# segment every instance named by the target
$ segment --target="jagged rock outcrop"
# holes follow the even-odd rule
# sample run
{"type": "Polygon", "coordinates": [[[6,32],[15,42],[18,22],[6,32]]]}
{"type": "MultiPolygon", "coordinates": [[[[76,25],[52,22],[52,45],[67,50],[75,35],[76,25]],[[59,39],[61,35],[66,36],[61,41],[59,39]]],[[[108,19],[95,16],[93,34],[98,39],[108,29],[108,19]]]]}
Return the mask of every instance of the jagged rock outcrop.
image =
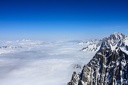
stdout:
{"type": "Polygon", "coordinates": [[[81,74],[75,74],[77,73],[73,74],[71,81],[67,84],[70,85],[128,85],[128,54],[126,52],[128,51],[128,47],[126,43],[127,37],[124,35],[120,33],[115,33],[111,35],[107,38],[104,38],[100,47],[100,48],[92,59],[88,64],[84,66],[82,71],[81,74]],[[77,79],[76,76],[76,75],[77,75],[77,79]],[[124,51],[125,49],[125,53],[124,51]]]}

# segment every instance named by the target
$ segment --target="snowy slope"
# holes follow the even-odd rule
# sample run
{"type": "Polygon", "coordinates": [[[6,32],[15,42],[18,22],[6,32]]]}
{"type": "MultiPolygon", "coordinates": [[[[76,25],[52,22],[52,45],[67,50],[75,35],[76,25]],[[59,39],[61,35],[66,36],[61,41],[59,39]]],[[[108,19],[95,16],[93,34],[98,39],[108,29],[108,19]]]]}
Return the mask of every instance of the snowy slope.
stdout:
{"type": "Polygon", "coordinates": [[[94,52],[98,51],[101,44],[101,40],[98,40],[94,39],[96,40],[91,40],[84,42],[80,42],[79,45],[83,45],[84,47],[83,46],[82,51],[87,52],[94,52]]]}

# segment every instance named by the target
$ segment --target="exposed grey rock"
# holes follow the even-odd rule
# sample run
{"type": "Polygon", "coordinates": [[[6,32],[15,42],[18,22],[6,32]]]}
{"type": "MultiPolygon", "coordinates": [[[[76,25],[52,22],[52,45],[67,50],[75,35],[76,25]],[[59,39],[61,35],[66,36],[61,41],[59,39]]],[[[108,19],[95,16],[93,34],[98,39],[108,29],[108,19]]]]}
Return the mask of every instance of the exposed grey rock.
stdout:
{"type": "Polygon", "coordinates": [[[70,85],[78,85],[79,81],[79,75],[75,72],[74,71],[71,79],[71,81],[67,84],[70,85]]]}
{"type": "Polygon", "coordinates": [[[72,78],[68,85],[128,85],[128,54],[127,54],[120,49],[121,48],[126,48],[124,49],[128,50],[128,46],[126,44],[125,46],[124,39],[127,37],[124,35],[119,33],[115,33],[111,35],[107,38],[104,38],[101,44],[100,48],[96,53],[95,55],[90,61],[87,65],[84,65],[83,69],[80,75],[73,73],[72,78]],[[113,47],[114,45],[114,49],[113,47]]]}
{"type": "Polygon", "coordinates": [[[74,67],[76,69],[81,69],[81,65],[77,64],[75,64],[74,67]]]}

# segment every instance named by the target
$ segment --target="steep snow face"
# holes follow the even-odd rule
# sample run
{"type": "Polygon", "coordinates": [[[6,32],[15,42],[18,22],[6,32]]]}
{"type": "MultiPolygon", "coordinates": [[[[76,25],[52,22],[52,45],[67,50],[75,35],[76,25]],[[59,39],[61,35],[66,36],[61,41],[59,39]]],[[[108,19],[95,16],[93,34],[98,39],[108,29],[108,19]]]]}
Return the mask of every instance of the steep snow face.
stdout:
{"type": "Polygon", "coordinates": [[[84,66],[82,72],[79,74],[73,74],[71,81],[67,84],[70,85],[127,85],[128,83],[128,55],[127,53],[128,49],[127,43],[128,41],[126,36],[120,33],[115,33],[111,35],[109,36],[111,37],[105,38],[103,39],[99,50],[96,52],[95,56],[91,59],[89,63],[84,66]],[[79,75],[79,78],[75,79],[74,75],[79,75]],[[78,83],[78,84],[75,83],[79,82],[78,83]]]}
{"type": "Polygon", "coordinates": [[[127,47],[127,43],[126,43],[128,39],[126,35],[125,37],[125,35],[121,33],[115,32],[115,33],[110,35],[109,37],[103,38],[102,43],[100,48],[103,48],[104,44],[107,48],[111,48],[112,51],[114,51],[118,49],[119,47],[122,48],[126,48],[127,47]]]}
{"type": "Polygon", "coordinates": [[[123,34],[118,32],[113,33],[115,34],[110,35],[110,39],[117,40],[121,40],[127,37],[123,34]]]}

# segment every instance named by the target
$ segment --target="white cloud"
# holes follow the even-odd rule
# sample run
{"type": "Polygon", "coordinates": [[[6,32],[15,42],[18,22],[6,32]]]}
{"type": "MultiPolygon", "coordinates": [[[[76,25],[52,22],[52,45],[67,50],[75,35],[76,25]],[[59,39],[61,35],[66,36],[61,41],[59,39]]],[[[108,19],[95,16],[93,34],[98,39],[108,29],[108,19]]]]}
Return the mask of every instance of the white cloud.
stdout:
{"type": "MultiPolygon", "coordinates": [[[[67,83],[71,78],[72,72],[76,69],[72,69],[75,64],[79,64],[83,65],[86,63],[93,57],[94,53],[90,54],[79,51],[82,48],[81,45],[79,45],[73,42],[56,42],[50,43],[52,42],[46,43],[46,42],[42,44],[32,44],[34,45],[22,44],[22,47],[24,47],[19,49],[14,49],[14,50],[13,54],[12,52],[3,54],[0,54],[0,85],[66,85],[67,83]]],[[[5,51],[8,51],[8,49],[5,49],[5,51]]]]}

